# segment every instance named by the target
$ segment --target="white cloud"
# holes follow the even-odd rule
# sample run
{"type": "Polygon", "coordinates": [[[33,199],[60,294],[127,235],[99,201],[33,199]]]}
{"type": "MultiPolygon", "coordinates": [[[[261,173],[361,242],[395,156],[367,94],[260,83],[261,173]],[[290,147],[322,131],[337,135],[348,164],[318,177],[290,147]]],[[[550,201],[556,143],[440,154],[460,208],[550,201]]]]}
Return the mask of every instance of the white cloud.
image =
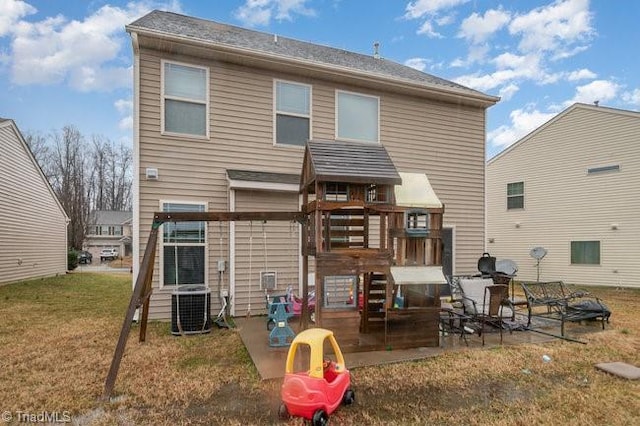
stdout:
{"type": "Polygon", "coordinates": [[[524,80],[531,80],[542,81],[548,76],[540,66],[540,58],[536,55],[529,55],[521,56],[505,53],[492,60],[496,65],[496,71],[492,73],[482,75],[478,73],[460,76],[454,80],[458,83],[481,91],[488,91],[503,86],[507,86],[515,81],[524,80]]]}
{"type": "Polygon", "coordinates": [[[114,105],[119,113],[124,114],[131,113],[133,109],[133,101],[130,99],[118,99],[114,104],[114,105]]]}
{"type": "Polygon", "coordinates": [[[455,18],[453,14],[449,14],[441,17],[437,19],[436,20],[437,25],[442,26],[448,25],[454,22],[455,18]]]}
{"type": "Polygon", "coordinates": [[[119,114],[124,116],[119,122],[118,127],[123,130],[129,130],[133,128],[133,118],[132,114],[133,110],[133,101],[130,99],[119,99],[113,103],[119,114]]]}
{"type": "Polygon", "coordinates": [[[577,53],[571,46],[575,43],[586,42],[594,33],[591,23],[592,15],[589,11],[589,0],[557,0],[552,4],[534,9],[527,13],[515,17],[509,25],[510,34],[522,36],[518,47],[522,52],[545,51],[550,51],[567,54],[573,51],[577,53]]]}
{"type": "Polygon", "coordinates": [[[245,25],[253,27],[258,26],[265,26],[269,24],[272,18],[278,21],[293,21],[293,14],[297,14],[305,16],[315,16],[315,10],[306,6],[307,0],[245,0],[244,4],[234,11],[234,16],[245,25]]]}
{"type": "Polygon", "coordinates": [[[118,124],[119,129],[124,130],[129,130],[133,129],[133,119],[132,114],[121,119],[118,124]]]}
{"type": "Polygon", "coordinates": [[[626,92],[622,94],[622,99],[627,103],[640,106],[640,88],[632,91],[626,92]]]}
{"type": "Polygon", "coordinates": [[[470,46],[467,58],[463,59],[461,58],[457,58],[450,63],[451,67],[467,67],[475,63],[484,63],[487,56],[490,50],[490,46],[487,44],[475,44],[470,46]]]}
{"type": "Polygon", "coordinates": [[[434,28],[434,24],[441,26],[448,25],[454,22],[454,18],[453,14],[447,14],[441,17],[440,14],[446,11],[469,1],[470,0],[417,0],[407,4],[404,17],[407,19],[424,19],[418,30],[417,34],[425,35],[431,38],[442,38],[443,36],[434,28]]]}
{"type": "Polygon", "coordinates": [[[573,98],[564,102],[564,106],[567,107],[577,102],[590,104],[596,101],[604,103],[615,98],[621,88],[621,86],[614,82],[607,80],[595,80],[585,85],[576,87],[576,93],[573,98]]]}
{"type": "Polygon", "coordinates": [[[443,36],[434,29],[431,21],[427,20],[426,21],[425,20],[419,29],[418,28],[417,34],[427,35],[428,37],[433,38],[442,38],[443,36]]]}
{"type": "Polygon", "coordinates": [[[537,58],[537,56],[518,55],[511,53],[507,52],[495,57],[492,61],[496,66],[497,69],[502,69],[517,68],[525,66],[527,62],[531,62],[531,58],[537,58]]]}
{"type": "Polygon", "coordinates": [[[409,19],[417,19],[426,16],[433,16],[444,10],[447,10],[470,1],[468,0],[416,0],[408,4],[405,9],[406,11],[405,17],[409,19]]]}
{"type": "Polygon", "coordinates": [[[486,41],[490,36],[492,34],[504,27],[510,21],[510,14],[499,9],[495,10],[487,10],[483,16],[474,13],[465,19],[463,21],[460,28],[459,36],[475,44],[486,41]]]}
{"type": "Polygon", "coordinates": [[[522,109],[513,110],[510,114],[510,124],[500,126],[496,129],[488,132],[487,137],[490,145],[499,149],[503,149],[511,145],[555,116],[557,113],[547,113],[541,112],[529,106],[522,109]]]}
{"type": "Polygon", "coordinates": [[[424,58],[410,58],[404,62],[404,65],[411,67],[420,71],[424,71],[425,70],[427,66],[428,60],[424,58]]]}
{"type": "Polygon", "coordinates": [[[128,38],[123,31],[123,27],[154,8],[159,8],[180,11],[179,3],[175,1],[167,2],[143,1],[135,3],[129,3],[123,8],[105,5],[83,20],[69,20],[61,15],[35,22],[19,21],[12,29],[12,47],[11,76],[14,83],[22,85],[33,84],[53,84],[65,82],[75,89],[81,91],[106,91],[131,85],[131,65],[122,63],[121,53],[129,44],[128,38]]]}
{"type": "Polygon", "coordinates": [[[592,79],[597,77],[597,74],[596,74],[588,69],[582,69],[570,72],[567,76],[568,81],[575,81],[587,79],[592,79]]]}
{"type": "Polygon", "coordinates": [[[0,37],[4,36],[10,33],[13,27],[24,17],[36,13],[37,9],[23,1],[17,0],[0,0],[0,37]]]}
{"type": "Polygon", "coordinates": [[[511,83],[501,88],[498,95],[501,97],[501,101],[506,101],[510,100],[517,91],[519,91],[519,86],[515,84],[511,83]]]}

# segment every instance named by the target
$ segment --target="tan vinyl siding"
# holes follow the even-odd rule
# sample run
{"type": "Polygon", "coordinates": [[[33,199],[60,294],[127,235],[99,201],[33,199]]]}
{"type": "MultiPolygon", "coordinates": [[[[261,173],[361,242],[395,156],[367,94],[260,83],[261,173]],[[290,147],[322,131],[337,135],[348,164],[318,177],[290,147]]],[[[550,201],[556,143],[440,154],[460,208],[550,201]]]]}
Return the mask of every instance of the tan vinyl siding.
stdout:
{"type": "Polygon", "coordinates": [[[540,279],[562,279],[568,282],[585,285],[638,286],[637,278],[640,273],[640,252],[637,239],[640,231],[638,186],[640,182],[640,115],[603,108],[577,105],[487,165],[487,179],[488,237],[495,241],[487,245],[491,253],[499,258],[512,258],[519,264],[519,277],[523,279],[536,279],[536,261],[529,256],[530,249],[541,245],[549,251],[540,264],[540,279]],[[570,241],[594,241],[600,241],[601,265],[571,265],[570,241]],[[506,183],[524,181],[524,209],[506,210],[506,183]],[[587,175],[588,168],[619,165],[621,171],[587,175]],[[618,224],[618,230],[611,229],[612,224],[618,224]]]}
{"type": "MultiPolygon", "coordinates": [[[[233,305],[236,315],[245,315],[250,301],[252,315],[266,313],[266,299],[265,290],[260,288],[260,271],[277,271],[277,289],[269,292],[269,294],[285,294],[288,286],[292,287],[297,294],[298,288],[299,242],[299,225],[288,222],[275,221],[264,224],[260,221],[246,222],[236,222],[235,233],[236,254],[235,259],[235,297],[233,305]]],[[[298,194],[243,190],[236,192],[236,211],[298,211],[298,194]]]]}
{"type": "MultiPolygon", "coordinates": [[[[483,250],[484,232],[484,149],[485,113],[483,108],[472,108],[386,92],[333,83],[280,72],[248,68],[233,64],[171,55],[145,49],[140,52],[140,257],[143,255],[153,212],[159,208],[159,200],[206,200],[210,211],[230,210],[228,185],[225,173],[227,169],[257,170],[266,172],[301,173],[303,147],[273,146],[273,79],[280,79],[312,85],[312,134],[314,139],[335,139],[335,90],[346,90],[380,97],[380,138],[400,171],[427,173],[432,184],[445,206],[445,224],[456,227],[455,272],[474,272],[477,259],[483,250]],[[160,136],[160,59],[178,61],[182,63],[210,67],[210,140],[160,136]],[[156,181],[148,181],[143,177],[146,167],[158,168],[160,178],[156,181]]],[[[168,317],[168,302],[159,302],[161,296],[153,294],[150,314],[152,318],[168,317]]],[[[248,299],[239,281],[236,312],[241,315],[248,299]]],[[[272,204],[268,196],[264,205],[253,200],[252,210],[264,210],[272,204]]],[[[265,308],[263,302],[252,302],[252,310],[265,308]]],[[[157,273],[154,277],[154,286],[158,286],[157,273]]]]}
{"type": "Polygon", "coordinates": [[[0,123],[0,144],[2,151],[0,158],[0,283],[8,283],[28,279],[65,273],[67,265],[66,228],[66,218],[39,169],[13,126],[6,123],[0,123]]]}

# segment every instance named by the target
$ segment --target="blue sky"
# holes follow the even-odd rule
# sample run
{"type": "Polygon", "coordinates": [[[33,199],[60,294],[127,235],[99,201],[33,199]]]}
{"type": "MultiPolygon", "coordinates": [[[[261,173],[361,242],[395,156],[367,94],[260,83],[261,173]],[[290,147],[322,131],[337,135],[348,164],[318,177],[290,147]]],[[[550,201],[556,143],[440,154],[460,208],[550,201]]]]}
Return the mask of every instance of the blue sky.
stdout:
{"type": "Polygon", "coordinates": [[[640,111],[640,1],[574,0],[541,1],[445,0],[382,1],[350,0],[241,0],[233,1],[145,0],[141,1],[97,0],[0,0],[0,117],[13,118],[23,132],[50,132],[72,123],[86,136],[103,135],[115,142],[131,144],[132,55],[130,40],[123,26],[153,9],[167,10],[367,54],[373,53],[373,42],[379,42],[381,56],[502,98],[498,104],[488,110],[487,137],[487,157],[491,157],[573,103],[599,101],[600,105],[640,111]]]}

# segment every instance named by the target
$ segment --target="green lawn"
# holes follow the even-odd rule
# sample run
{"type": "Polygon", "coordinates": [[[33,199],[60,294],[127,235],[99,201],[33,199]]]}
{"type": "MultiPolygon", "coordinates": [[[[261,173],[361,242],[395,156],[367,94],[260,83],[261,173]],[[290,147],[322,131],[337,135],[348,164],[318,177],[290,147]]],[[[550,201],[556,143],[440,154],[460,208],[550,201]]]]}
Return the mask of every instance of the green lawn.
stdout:
{"type": "MultiPolygon", "coordinates": [[[[105,404],[98,403],[131,292],[131,277],[127,274],[117,275],[74,273],[66,276],[0,286],[0,412],[18,413],[67,412],[83,424],[276,424],[280,381],[261,381],[236,331],[215,329],[211,334],[177,338],[170,335],[168,323],[150,322],[146,344],[137,343],[137,327],[133,328],[117,381],[113,401],[105,404]]],[[[466,349],[422,361],[356,369],[352,371],[357,404],[338,410],[332,417],[332,423],[345,425],[430,424],[512,425],[517,424],[636,424],[640,418],[640,381],[627,381],[596,371],[593,366],[596,362],[621,361],[640,366],[640,327],[637,310],[640,303],[640,290],[598,289],[593,291],[606,301],[614,313],[605,332],[593,327],[594,332],[586,335],[587,345],[556,341],[543,345],[507,346],[488,350],[466,349]],[[541,354],[550,354],[552,362],[542,363],[541,354]]],[[[286,424],[301,425],[298,418],[286,424]]]]}

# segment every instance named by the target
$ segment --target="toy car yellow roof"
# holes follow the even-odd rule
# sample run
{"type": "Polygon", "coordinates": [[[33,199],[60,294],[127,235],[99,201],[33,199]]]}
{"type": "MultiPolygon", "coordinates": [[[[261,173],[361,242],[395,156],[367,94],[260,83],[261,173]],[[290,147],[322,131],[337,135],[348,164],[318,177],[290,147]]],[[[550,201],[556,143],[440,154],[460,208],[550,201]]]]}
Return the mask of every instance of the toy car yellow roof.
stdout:
{"type": "Polygon", "coordinates": [[[311,346],[317,345],[321,348],[324,341],[328,336],[333,336],[333,331],[321,328],[311,328],[306,330],[305,330],[296,335],[294,341],[298,341],[298,343],[305,343],[311,346]]]}
{"type": "Polygon", "coordinates": [[[336,357],[336,365],[338,370],[344,370],[345,365],[343,356],[332,331],[320,328],[312,328],[300,332],[293,340],[289,349],[285,369],[285,373],[293,373],[293,369],[295,354],[300,345],[307,345],[311,348],[309,374],[310,377],[319,378],[323,378],[322,363],[324,358],[323,349],[324,340],[328,338],[336,357]]]}

